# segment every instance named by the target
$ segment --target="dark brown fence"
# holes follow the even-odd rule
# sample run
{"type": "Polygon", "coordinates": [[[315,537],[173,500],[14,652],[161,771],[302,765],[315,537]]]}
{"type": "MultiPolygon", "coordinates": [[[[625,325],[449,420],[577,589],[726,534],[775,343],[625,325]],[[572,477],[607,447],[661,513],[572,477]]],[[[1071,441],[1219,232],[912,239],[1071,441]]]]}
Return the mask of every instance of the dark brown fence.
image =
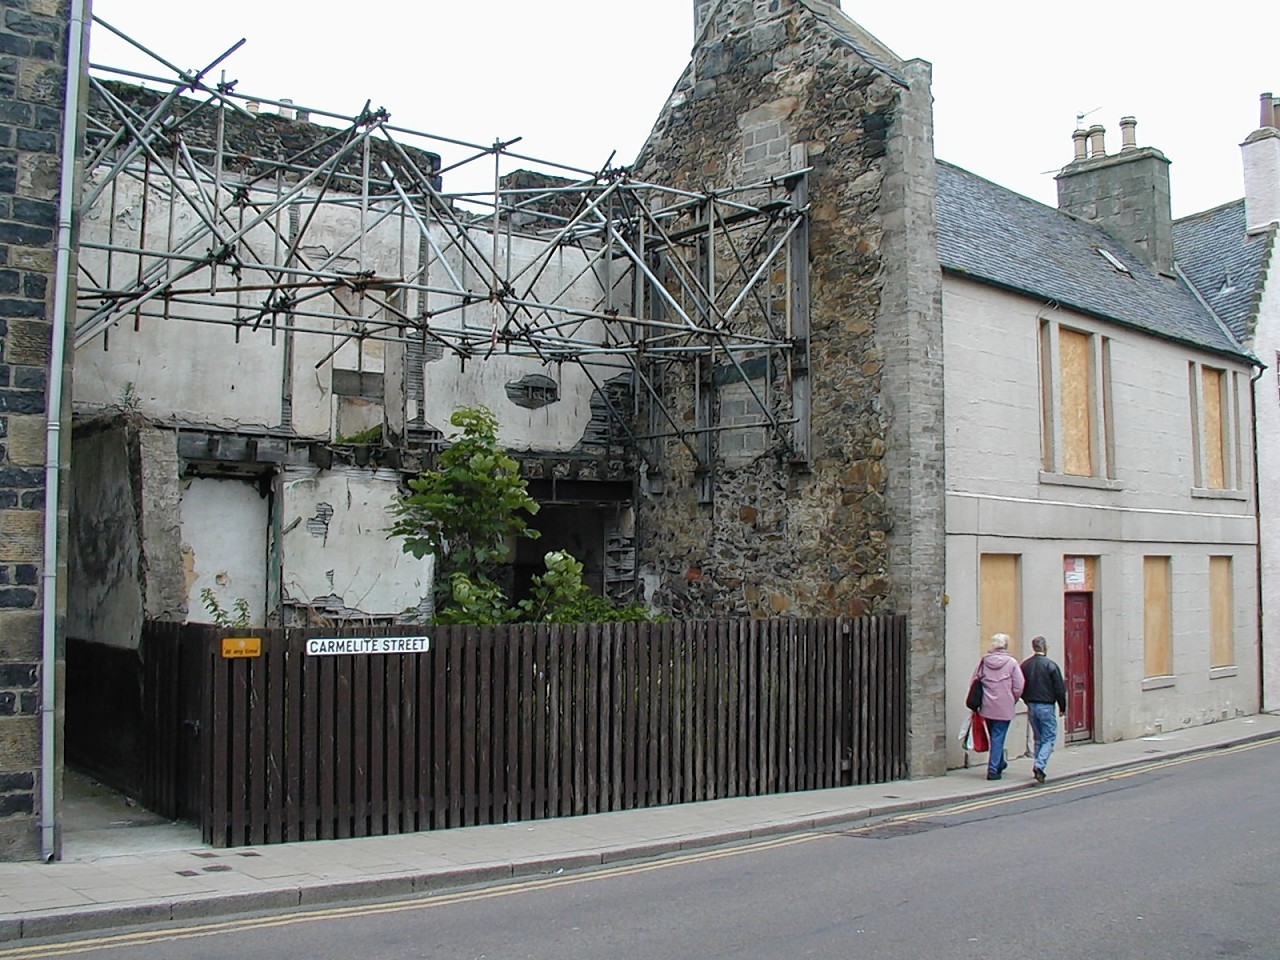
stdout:
{"type": "MultiPolygon", "coordinates": [[[[222,630],[149,626],[143,647],[199,645],[201,651],[200,820],[206,842],[222,846],[373,835],[591,813],[682,802],[885,781],[906,776],[906,650],[904,617],[839,620],[774,620],[573,626],[433,627],[417,631],[431,638],[427,653],[321,656],[306,654],[307,639],[324,636],[408,636],[415,630],[261,631],[262,656],[243,660],[221,657],[222,630]]],[[[180,769],[189,756],[181,720],[183,683],[152,675],[178,727],[160,763],[180,769]]]]}
{"type": "Polygon", "coordinates": [[[202,720],[202,683],[208,638],[201,632],[178,624],[156,623],[147,625],[142,642],[137,649],[67,638],[65,752],[68,763],[136,799],[148,809],[174,819],[199,819],[203,808],[199,734],[202,720]]]}

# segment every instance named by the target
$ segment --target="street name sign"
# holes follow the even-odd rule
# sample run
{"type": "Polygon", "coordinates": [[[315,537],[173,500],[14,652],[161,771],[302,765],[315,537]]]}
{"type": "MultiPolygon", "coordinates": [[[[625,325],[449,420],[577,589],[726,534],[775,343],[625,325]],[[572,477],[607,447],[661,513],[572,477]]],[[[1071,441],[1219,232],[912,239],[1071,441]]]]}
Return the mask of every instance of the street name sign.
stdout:
{"type": "Polygon", "coordinates": [[[430,638],[423,636],[415,637],[365,637],[311,638],[306,641],[306,652],[308,656],[393,654],[426,653],[430,648],[430,638]]]}

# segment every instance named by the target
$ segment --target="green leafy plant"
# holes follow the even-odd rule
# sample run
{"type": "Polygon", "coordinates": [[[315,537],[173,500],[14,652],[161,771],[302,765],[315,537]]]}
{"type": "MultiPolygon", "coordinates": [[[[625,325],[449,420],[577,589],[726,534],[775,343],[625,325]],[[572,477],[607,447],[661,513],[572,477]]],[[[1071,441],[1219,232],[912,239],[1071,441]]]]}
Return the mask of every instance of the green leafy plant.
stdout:
{"type": "MultiPolygon", "coordinates": [[[[464,595],[490,596],[494,590],[501,594],[497,581],[500,568],[511,559],[511,542],[518,536],[537,538],[539,532],[529,528],[525,516],[538,513],[538,504],[527,494],[527,484],[519,474],[519,464],[498,445],[496,418],[485,408],[462,408],[451,415],[450,424],[461,429],[461,434],[439,457],[438,466],[408,481],[410,492],[394,502],[391,535],[402,538],[404,551],[420,558],[430,554],[435,557],[435,591],[437,619],[443,622],[493,622],[442,619],[462,615],[472,608],[455,600],[455,574],[464,575],[464,595]]],[[[479,606],[486,609],[497,605],[486,601],[479,606]]]]}
{"type": "Polygon", "coordinates": [[[247,600],[237,597],[233,603],[232,611],[228,612],[220,604],[212,589],[208,587],[203,587],[200,593],[201,600],[206,609],[213,618],[215,624],[220,627],[230,629],[245,629],[249,627],[250,612],[247,600]]]}
{"type": "Polygon", "coordinates": [[[518,602],[519,620],[525,622],[574,623],[591,622],[639,622],[651,619],[647,609],[637,604],[618,606],[606,598],[592,592],[582,579],[583,565],[566,551],[551,551],[544,556],[546,573],[532,577],[533,585],[530,598],[518,602]]]}
{"type": "Polygon", "coordinates": [[[448,593],[450,602],[437,608],[435,622],[445,624],[497,624],[513,621],[515,612],[510,607],[505,592],[495,583],[484,578],[474,581],[464,573],[454,572],[449,578],[448,593]]]}
{"type": "Polygon", "coordinates": [[[462,431],[458,439],[440,455],[437,467],[407,482],[411,491],[395,501],[390,535],[402,538],[404,551],[420,558],[430,554],[435,557],[435,621],[443,624],[491,624],[513,622],[547,622],[554,623],[640,621],[651,619],[647,609],[637,603],[620,607],[591,591],[582,580],[583,565],[565,550],[545,554],[546,572],[533,577],[532,596],[513,606],[500,584],[502,566],[511,560],[511,546],[516,537],[538,538],[539,532],[529,527],[525,517],[538,513],[538,504],[528,495],[526,482],[519,474],[519,464],[498,445],[496,418],[485,408],[460,408],[449,420],[462,431]]]}
{"type": "Polygon", "coordinates": [[[339,444],[362,445],[380,444],[382,440],[382,426],[375,426],[354,434],[341,436],[334,442],[339,444]]]}

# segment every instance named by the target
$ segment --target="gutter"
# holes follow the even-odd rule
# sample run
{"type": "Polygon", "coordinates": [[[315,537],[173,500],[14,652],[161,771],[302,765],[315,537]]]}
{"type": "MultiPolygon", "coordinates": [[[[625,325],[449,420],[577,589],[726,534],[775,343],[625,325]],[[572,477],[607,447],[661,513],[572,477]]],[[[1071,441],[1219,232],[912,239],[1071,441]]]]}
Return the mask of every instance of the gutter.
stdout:
{"type": "Polygon", "coordinates": [[[52,332],[46,405],[46,441],[42,613],[41,708],[41,860],[50,862],[57,856],[55,743],[56,729],[58,592],[61,429],[64,371],[70,310],[73,222],[75,214],[74,192],[76,181],[79,107],[84,55],[87,47],[87,6],[90,0],[71,0],[67,58],[67,71],[60,161],[61,165],[52,332]]]}

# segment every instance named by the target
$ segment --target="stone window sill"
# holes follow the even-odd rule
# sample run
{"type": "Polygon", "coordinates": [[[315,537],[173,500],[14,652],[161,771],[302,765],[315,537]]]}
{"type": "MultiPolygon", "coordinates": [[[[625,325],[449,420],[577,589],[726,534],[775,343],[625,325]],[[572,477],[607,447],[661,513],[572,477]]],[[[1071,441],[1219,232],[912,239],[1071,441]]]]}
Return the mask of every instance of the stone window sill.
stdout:
{"type": "Polygon", "coordinates": [[[1142,682],[1142,688],[1144,691],[1167,688],[1173,688],[1176,684],[1176,676],[1158,676],[1145,678],[1142,682]]]}
{"type": "Polygon", "coordinates": [[[1117,479],[1087,476],[1080,476],[1041,471],[1038,478],[1042,484],[1047,484],[1105,490],[1120,490],[1125,489],[1123,483],[1117,479]]]}
{"type": "Polygon", "coordinates": [[[1238,676],[1238,667],[1234,665],[1229,665],[1211,668],[1209,676],[1211,680],[1238,676]]]}
{"type": "Polygon", "coordinates": [[[1192,488],[1191,493],[1192,498],[1215,499],[1241,501],[1246,501],[1250,498],[1246,491],[1208,488],[1192,488]]]}

